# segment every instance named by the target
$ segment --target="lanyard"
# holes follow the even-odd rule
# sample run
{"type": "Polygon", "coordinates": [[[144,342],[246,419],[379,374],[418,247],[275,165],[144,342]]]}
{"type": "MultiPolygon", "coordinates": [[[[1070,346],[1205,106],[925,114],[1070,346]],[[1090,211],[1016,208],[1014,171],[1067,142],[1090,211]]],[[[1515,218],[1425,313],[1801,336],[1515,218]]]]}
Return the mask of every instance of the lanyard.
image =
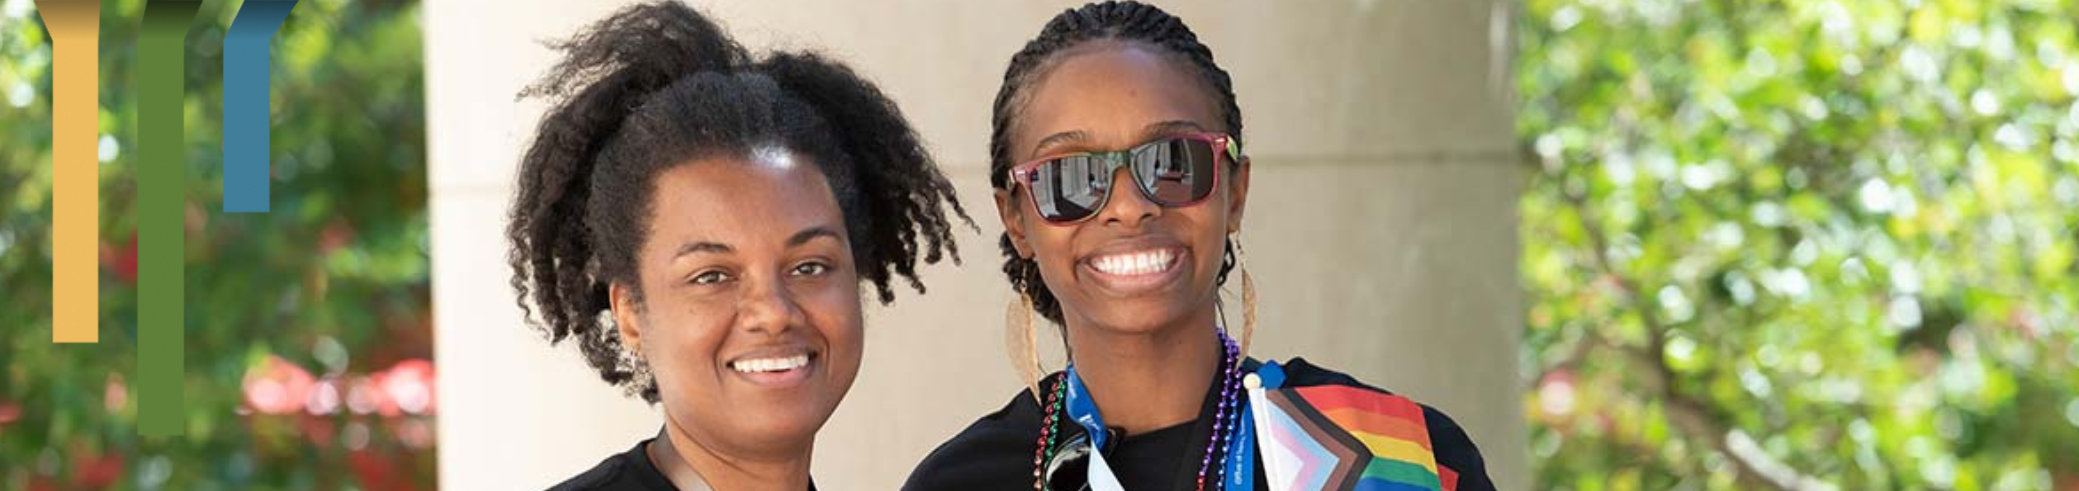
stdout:
{"type": "MultiPolygon", "coordinates": [[[[1108,434],[1101,415],[1095,406],[1072,363],[1065,371],[1065,396],[1068,416],[1084,429],[1092,446],[1087,481],[1092,491],[1123,491],[1123,487],[1099,449],[1106,448],[1108,434]]],[[[1226,456],[1223,463],[1225,480],[1222,490],[1252,491],[1254,482],[1255,424],[1250,414],[1253,404],[1245,397],[1238,405],[1237,432],[1226,446],[1226,456]]],[[[1219,432],[1219,422],[1215,420],[1212,431],[1219,432]]]]}
{"type": "Polygon", "coordinates": [[[1104,448],[1108,437],[1102,418],[1094,404],[1075,369],[1071,363],[1065,371],[1067,412],[1071,419],[1084,428],[1092,446],[1090,452],[1091,463],[1088,468],[1087,486],[1093,491],[1124,491],[1122,485],[1109,465],[1100,449],[1104,448]]]}
{"type": "MultiPolygon", "coordinates": [[[[1241,397],[1237,409],[1237,432],[1227,444],[1226,460],[1224,464],[1225,482],[1222,486],[1222,491],[1253,491],[1255,442],[1254,419],[1250,414],[1254,406],[1250,397],[1241,397]]],[[[1216,424],[1215,431],[1219,431],[1216,424]]]]}

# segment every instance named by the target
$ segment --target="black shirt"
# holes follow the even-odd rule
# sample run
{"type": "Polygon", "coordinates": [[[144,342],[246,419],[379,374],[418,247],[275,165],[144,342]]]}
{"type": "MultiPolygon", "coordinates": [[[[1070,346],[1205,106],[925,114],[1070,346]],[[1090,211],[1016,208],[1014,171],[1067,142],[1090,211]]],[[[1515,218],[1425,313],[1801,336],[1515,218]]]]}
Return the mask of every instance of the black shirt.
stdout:
{"type": "MultiPolygon", "coordinates": [[[[1021,391],[1002,409],[983,417],[937,448],[914,471],[902,489],[910,491],[967,490],[1015,490],[1032,488],[1035,444],[1044,413],[1029,391],[1021,391]]],[[[1217,386],[1209,386],[1198,420],[1121,438],[1106,456],[1125,489],[1137,491],[1193,489],[1213,424],[1214,406],[1218,398],[1217,386]]],[[[1457,473],[1457,491],[1491,491],[1495,489],[1476,446],[1459,426],[1446,415],[1424,404],[1422,408],[1437,464],[1457,473]]],[[[1348,375],[1315,366],[1300,357],[1284,365],[1288,386],[1343,385],[1387,392],[1361,383],[1348,375]]],[[[1065,439],[1084,432],[1077,424],[1060,424],[1065,439]]],[[[1256,477],[1256,489],[1269,488],[1261,471],[1256,477]]],[[[1258,363],[1250,359],[1244,367],[1252,371],[1258,363]]],[[[1259,454],[1256,469],[1264,468],[1259,454]]]]}
{"type": "MultiPolygon", "coordinates": [[[[626,452],[610,456],[592,469],[552,487],[547,491],[678,491],[648,457],[645,449],[655,438],[640,442],[626,452]]],[[[815,486],[811,481],[808,490],[815,491],[815,486]]]]}

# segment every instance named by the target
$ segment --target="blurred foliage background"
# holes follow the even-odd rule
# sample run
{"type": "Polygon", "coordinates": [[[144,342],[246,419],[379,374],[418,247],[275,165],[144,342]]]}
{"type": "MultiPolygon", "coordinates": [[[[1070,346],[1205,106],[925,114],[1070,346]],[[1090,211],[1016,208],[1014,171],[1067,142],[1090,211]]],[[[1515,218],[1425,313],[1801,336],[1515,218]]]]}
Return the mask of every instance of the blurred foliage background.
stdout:
{"type": "Polygon", "coordinates": [[[144,1],[106,0],[101,20],[101,328],[99,344],[54,345],[50,339],[51,43],[30,0],[0,0],[0,371],[0,490],[178,490],[431,489],[435,481],[428,269],[421,39],[416,2],[375,0],[302,0],[273,41],[272,213],[227,215],[221,211],[221,42],[241,0],[206,1],[188,38],[186,124],[188,156],[186,262],[186,436],[145,440],[136,435],[135,391],[126,384],[136,369],[135,123],[136,41],[144,1]]]}
{"type": "Polygon", "coordinates": [[[1519,136],[1537,168],[1521,204],[1524,278],[1530,302],[1525,336],[1536,489],[1582,490],[1829,489],[2079,490],[2079,158],[2079,3],[2071,0],[1526,0],[1519,25],[1523,43],[1518,62],[1519,136]]]}

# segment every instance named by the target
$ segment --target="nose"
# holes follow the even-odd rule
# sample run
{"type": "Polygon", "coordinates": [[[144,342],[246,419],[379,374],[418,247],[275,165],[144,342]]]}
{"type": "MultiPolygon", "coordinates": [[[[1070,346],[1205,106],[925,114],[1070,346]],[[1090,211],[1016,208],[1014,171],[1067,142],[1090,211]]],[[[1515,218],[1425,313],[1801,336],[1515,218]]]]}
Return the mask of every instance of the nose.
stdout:
{"type": "Polygon", "coordinates": [[[753,280],[739,299],[737,309],[737,327],[739,331],[753,333],[778,334],[804,322],[804,316],[798,304],[778,278],[762,280],[753,280]]]}
{"type": "Polygon", "coordinates": [[[1163,211],[1161,206],[1148,200],[1139,189],[1139,183],[1134,180],[1131,166],[1123,166],[1114,170],[1109,197],[1100,217],[1106,225],[1117,224],[1128,226],[1139,226],[1142,222],[1160,216],[1163,211]]]}

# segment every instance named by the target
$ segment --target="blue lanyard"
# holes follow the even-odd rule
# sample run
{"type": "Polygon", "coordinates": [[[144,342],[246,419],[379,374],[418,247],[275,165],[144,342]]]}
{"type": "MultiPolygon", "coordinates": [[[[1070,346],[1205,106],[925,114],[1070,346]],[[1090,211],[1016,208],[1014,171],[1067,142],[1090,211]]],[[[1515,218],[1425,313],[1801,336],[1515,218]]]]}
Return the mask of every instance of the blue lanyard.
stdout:
{"type": "Polygon", "coordinates": [[[1101,417],[1071,362],[1065,373],[1067,385],[1066,404],[1070,418],[1085,428],[1092,447],[1089,454],[1090,462],[1087,472],[1087,486],[1094,491],[1124,491],[1123,486],[1112,470],[1101,450],[1105,448],[1107,433],[1101,417]]]}
{"type": "Polygon", "coordinates": [[[1092,452],[1096,453],[1096,449],[1105,448],[1107,432],[1101,416],[1090,397],[1073,364],[1070,364],[1065,370],[1065,378],[1067,385],[1065,391],[1067,411],[1070,418],[1085,429],[1093,447],[1092,452]]]}
{"type": "Polygon", "coordinates": [[[1254,477],[1254,451],[1256,447],[1254,435],[1254,419],[1248,412],[1253,409],[1247,396],[1243,393],[1237,408],[1238,429],[1233,439],[1228,442],[1226,455],[1225,470],[1226,481],[1222,487],[1222,491],[1253,491],[1254,477]]]}
{"type": "MultiPolygon", "coordinates": [[[[1252,408],[1245,396],[1236,407],[1238,423],[1237,433],[1227,444],[1226,457],[1223,463],[1226,480],[1221,489],[1231,491],[1252,491],[1254,482],[1254,456],[1255,444],[1253,419],[1248,413],[1252,408]]],[[[1085,429],[1092,446],[1091,453],[1094,462],[1103,458],[1098,449],[1106,448],[1107,431],[1101,416],[1072,363],[1065,370],[1065,404],[1069,417],[1085,429]]],[[[1103,472],[1109,475],[1109,467],[1105,465],[1091,465],[1091,483],[1102,482],[1096,473],[1103,472]]],[[[1214,421],[1212,431],[1219,431],[1219,421],[1214,421]]],[[[1105,475],[1109,482],[1116,482],[1116,476],[1105,475]]]]}

